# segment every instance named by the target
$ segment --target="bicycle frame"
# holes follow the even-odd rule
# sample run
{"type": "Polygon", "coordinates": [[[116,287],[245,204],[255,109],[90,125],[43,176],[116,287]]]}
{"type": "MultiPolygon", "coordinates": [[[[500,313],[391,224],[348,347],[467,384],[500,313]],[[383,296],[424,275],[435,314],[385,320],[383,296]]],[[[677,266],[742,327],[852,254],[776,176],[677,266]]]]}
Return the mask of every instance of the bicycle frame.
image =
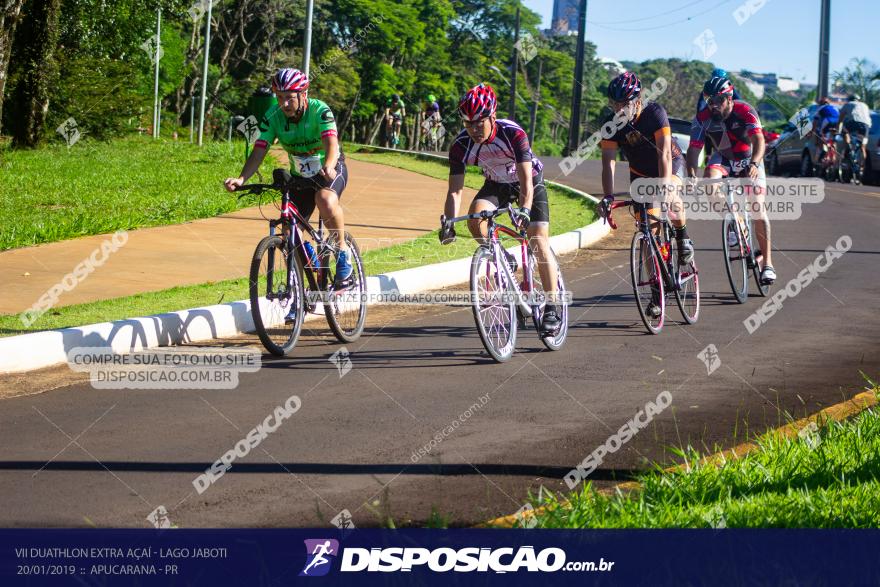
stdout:
{"type": "MultiPolygon", "coordinates": [[[[648,205],[640,206],[637,230],[644,234],[652,249],[653,253],[660,261],[659,266],[666,288],[673,292],[681,289],[678,267],[672,267],[671,248],[664,257],[658,243],[661,238],[668,247],[670,241],[671,224],[667,217],[665,207],[661,207],[661,216],[657,217],[648,212],[648,205]],[[653,233],[651,224],[656,224],[655,228],[659,234],[653,233]]],[[[612,210],[621,207],[630,207],[638,202],[631,200],[612,203],[612,210]]],[[[611,226],[616,229],[617,225],[611,221],[611,226]]]]}

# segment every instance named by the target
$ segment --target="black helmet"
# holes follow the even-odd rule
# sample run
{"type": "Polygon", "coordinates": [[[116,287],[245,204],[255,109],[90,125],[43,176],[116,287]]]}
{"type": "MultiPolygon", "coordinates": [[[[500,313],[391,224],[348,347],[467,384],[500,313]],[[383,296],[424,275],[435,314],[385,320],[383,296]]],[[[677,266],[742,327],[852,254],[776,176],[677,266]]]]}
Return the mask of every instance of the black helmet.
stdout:
{"type": "Polygon", "coordinates": [[[727,77],[712,77],[703,85],[703,94],[706,100],[718,95],[729,94],[733,94],[733,84],[727,77]]]}
{"type": "Polygon", "coordinates": [[[847,99],[851,102],[854,101],[861,101],[861,99],[859,95],[857,94],[850,94],[847,99]]]}
{"type": "Polygon", "coordinates": [[[632,72],[625,72],[612,79],[608,86],[607,91],[608,97],[615,102],[629,102],[639,98],[641,91],[641,83],[638,77],[632,72]]]}

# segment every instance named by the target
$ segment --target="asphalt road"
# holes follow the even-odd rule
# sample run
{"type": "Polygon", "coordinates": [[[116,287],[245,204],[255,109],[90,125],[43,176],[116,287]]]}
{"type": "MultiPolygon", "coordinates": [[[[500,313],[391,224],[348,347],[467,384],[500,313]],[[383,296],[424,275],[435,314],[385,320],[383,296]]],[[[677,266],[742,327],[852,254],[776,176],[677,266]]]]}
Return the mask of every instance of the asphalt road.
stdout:
{"type": "MultiPolygon", "coordinates": [[[[704,450],[738,444],[753,434],[850,397],[864,386],[860,370],[877,379],[880,362],[878,295],[880,291],[880,192],[877,188],[829,185],[824,203],[806,206],[801,219],[773,224],[779,289],[844,235],[852,237],[852,248],[751,335],[742,322],[765,301],[754,296],[743,305],[735,304],[724,272],[718,222],[693,221],[688,224],[696,244],[704,302],[698,324],[683,327],[673,304],[670,321],[660,336],[647,335],[639,320],[628,276],[629,224],[596,246],[564,259],[564,272],[574,295],[568,344],[559,352],[546,351],[532,330],[521,332],[516,355],[508,364],[494,364],[483,351],[468,307],[372,308],[364,337],[347,347],[352,369],[344,374],[329,357],[340,348],[325,328],[311,331],[288,360],[268,359],[259,373],[245,374],[237,390],[100,391],[60,368],[37,379],[0,379],[0,392],[52,390],[0,400],[0,489],[2,526],[149,526],[146,517],[161,504],[174,524],[182,527],[325,526],[342,510],[349,510],[356,526],[426,524],[433,516],[457,525],[473,524],[520,509],[529,491],[567,489],[561,478],[664,390],[671,393],[672,404],[620,450],[608,456],[590,479],[604,486],[655,460],[671,461],[669,447],[692,446],[704,450]],[[301,408],[201,495],[191,482],[293,394],[301,398],[301,408]],[[720,364],[711,374],[697,354],[714,343],[720,364]],[[439,439],[423,456],[417,452],[434,438],[439,439]]],[[[586,162],[563,182],[598,194],[597,162],[586,162]]],[[[558,165],[548,158],[544,177],[553,180],[558,165]]],[[[258,345],[251,336],[217,344],[258,345]]]]}

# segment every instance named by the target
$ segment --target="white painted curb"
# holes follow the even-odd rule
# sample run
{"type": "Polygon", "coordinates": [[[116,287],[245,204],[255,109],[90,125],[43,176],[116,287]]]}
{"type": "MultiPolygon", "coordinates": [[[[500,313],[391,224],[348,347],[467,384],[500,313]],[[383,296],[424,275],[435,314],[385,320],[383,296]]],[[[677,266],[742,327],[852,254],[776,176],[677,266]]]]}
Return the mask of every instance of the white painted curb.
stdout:
{"type": "MultiPolygon", "coordinates": [[[[67,351],[77,347],[108,347],[119,353],[233,336],[254,330],[249,299],[229,303],[150,316],[8,337],[0,338],[0,373],[15,373],[47,367],[67,362],[67,351]]],[[[381,294],[396,293],[406,295],[450,286],[469,280],[471,257],[368,277],[367,286],[371,300],[381,294]]],[[[571,232],[551,237],[551,245],[557,254],[564,254],[592,245],[610,232],[610,227],[599,220],[589,225],[571,232]]],[[[595,197],[566,186],[559,187],[598,202],[595,197]]],[[[323,314],[310,314],[305,320],[325,319],[323,314]]]]}

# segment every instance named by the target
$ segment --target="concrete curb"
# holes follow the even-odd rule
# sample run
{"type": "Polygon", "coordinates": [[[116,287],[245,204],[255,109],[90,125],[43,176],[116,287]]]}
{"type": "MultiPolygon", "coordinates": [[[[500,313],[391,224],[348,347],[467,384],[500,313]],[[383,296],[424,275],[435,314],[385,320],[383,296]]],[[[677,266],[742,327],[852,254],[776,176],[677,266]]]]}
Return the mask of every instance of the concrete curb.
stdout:
{"type": "MultiPolygon", "coordinates": [[[[15,336],[0,338],[0,374],[15,373],[48,367],[67,362],[67,351],[77,347],[108,347],[119,353],[150,348],[202,341],[231,336],[254,331],[249,299],[222,304],[156,315],[15,336]]],[[[397,293],[405,295],[446,287],[467,281],[471,257],[460,259],[367,277],[367,286],[371,299],[381,294],[397,293]]],[[[589,225],[567,233],[551,237],[551,244],[557,254],[565,254],[593,244],[608,234],[611,229],[599,220],[589,225]]],[[[566,186],[560,186],[563,190],[597,202],[595,197],[566,186]]],[[[325,319],[323,314],[310,314],[305,320],[325,319]]],[[[431,154],[415,153],[422,156],[439,157],[431,154]]],[[[414,152],[400,151],[409,154],[414,152]]]]}

